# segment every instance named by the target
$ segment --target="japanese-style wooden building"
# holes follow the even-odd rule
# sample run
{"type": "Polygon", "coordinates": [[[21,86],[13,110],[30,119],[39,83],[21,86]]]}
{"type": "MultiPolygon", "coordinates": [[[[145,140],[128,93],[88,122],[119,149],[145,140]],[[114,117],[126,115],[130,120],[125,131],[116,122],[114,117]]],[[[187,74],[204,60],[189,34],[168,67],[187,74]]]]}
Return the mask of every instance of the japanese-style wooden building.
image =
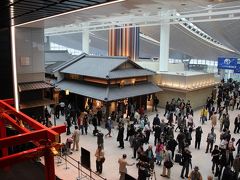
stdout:
{"type": "Polygon", "coordinates": [[[52,73],[57,77],[57,82],[56,86],[61,89],[66,91],[79,96],[74,96],[75,100],[74,101],[83,105],[89,98],[100,101],[105,104],[113,110],[116,108],[116,101],[127,99],[131,101],[136,103],[139,107],[143,105],[146,109],[148,99],[150,100],[149,96],[162,90],[157,86],[151,82],[149,82],[149,77],[155,74],[154,72],[143,68],[132,61],[126,57],[113,57],[91,56],[83,54],[75,58],[62,64],[54,69],[52,73]]]}

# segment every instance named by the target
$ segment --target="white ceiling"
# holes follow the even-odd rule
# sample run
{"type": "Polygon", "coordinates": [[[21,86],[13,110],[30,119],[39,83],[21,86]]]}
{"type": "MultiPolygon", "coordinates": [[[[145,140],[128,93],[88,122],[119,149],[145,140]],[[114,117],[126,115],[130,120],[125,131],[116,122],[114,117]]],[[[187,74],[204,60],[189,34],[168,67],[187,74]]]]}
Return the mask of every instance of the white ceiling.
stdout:
{"type": "Polygon", "coordinates": [[[218,8],[222,8],[227,6],[231,6],[240,5],[238,0],[127,0],[113,4],[85,10],[81,10],[70,14],[62,15],[57,17],[51,18],[46,19],[24,25],[26,27],[37,27],[48,28],[55,27],[64,26],[72,24],[83,23],[91,22],[93,24],[97,24],[101,21],[113,18],[120,18],[123,16],[138,15],[142,16],[144,14],[156,14],[162,11],[171,10],[176,10],[177,12],[185,14],[203,12],[207,10],[211,7],[218,8]]]}
{"type": "Polygon", "coordinates": [[[221,42],[225,45],[233,49],[240,51],[240,20],[236,20],[232,21],[218,21],[214,22],[196,23],[196,25],[213,37],[221,42]]]}
{"type": "MultiPolygon", "coordinates": [[[[105,22],[109,28],[114,19],[115,22],[125,20],[121,23],[131,21],[130,17],[136,17],[140,18],[145,16],[154,17],[160,13],[165,12],[169,10],[179,12],[181,15],[191,17],[192,15],[195,19],[191,18],[188,20],[199,20],[200,14],[203,18],[204,13],[210,14],[219,12],[224,10],[224,14],[220,16],[229,20],[229,17],[233,18],[240,14],[240,0],[126,0],[126,1],[77,12],[70,14],[47,19],[41,21],[23,25],[23,27],[30,27],[53,28],[58,27],[55,29],[62,30],[66,26],[71,27],[72,24],[80,24],[79,28],[86,26],[90,27],[97,25],[103,27],[105,22]],[[229,13],[235,12],[235,14],[226,14],[229,13]]],[[[236,54],[232,54],[224,50],[220,50],[184,29],[175,23],[175,25],[171,25],[170,44],[170,48],[196,58],[207,59],[215,59],[220,56],[236,56],[236,54]]],[[[240,51],[240,43],[238,43],[240,39],[240,27],[238,19],[230,21],[223,21],[211,20],[220,17],[214,16],[204,16],[204,22],[200,22],[196,23],[197,26],[229,48],[240,51]]],[[[141,27],[141,32],[159,41],[160,28],[159,24],[156,26],[145,26],[141,27]]],[[[149,50],[154,56],[159,48],[155,45],[144,42],[139,46],[143,50],[149,50]]],[[[92,42],[97,41],[92,45],[96,48],[103,49],[107,45],[106,42],[101,47],[101,39],[92,38],[92,42]]],[[[107,33],[100,33],[104,31],[100,31],[98,32],[94,32],[98,37],[102,37],[103,39],[107,39],[107,33]]],[[[81,42],[71,37],[68,41],[72,41],[77,47],[81,42]]],[[[149,18],[150,22],[153,19],[149,18]]]]}
{"type": "MultiPolygon", "coordinates": [[[[190,56],[194,58],[214,60],[221,56],[232,57],[237,55],[229,52],[218,48],[206,42],[200,38],[187,31],[179,25],[171,25],[170,32],[170,58],[180,58],[186,55],[190,56]]],[[[108,43],[107,44],[108,36],[108,31],[98,31],[92,33],[91,37],[90,46],[90,52],[93,53],[93,51],[97,52],[101,51],[102,52],[106,52],[102,55],[107,55],[108,43]]],[[[81,50],[82,37],[81,33],[76,33],[74,34],[63,35],[57,36],[52,36],[51,41],[71,48],[81,50]]],[[[147,41],[142,38],[140,40],[140,57],[159,57],[160,48],[158,44],[153,42],[147,41]]],[[[158,41],[160,41],[160,26],[152,26],[150,27],[141,27],[140,30],[141,32],[158,41]]]]}

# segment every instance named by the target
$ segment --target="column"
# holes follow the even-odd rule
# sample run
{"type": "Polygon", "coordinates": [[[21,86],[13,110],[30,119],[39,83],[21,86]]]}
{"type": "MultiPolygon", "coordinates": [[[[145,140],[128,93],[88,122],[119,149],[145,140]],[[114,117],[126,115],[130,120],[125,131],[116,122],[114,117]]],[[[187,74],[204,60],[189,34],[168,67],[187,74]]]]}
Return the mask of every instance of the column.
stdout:
{"type": "MultiPolygon", "coordinates": [[[[168,71],[168,67],[169,53],[169,48],[170,32],[170,28],[169,19],[165,19],[163,23],[160,27],[160,48],[159,71],[168,71]]],[[[170,15],[168,13],[164,13],[163,15],[162,13],[162,18],[165,18],[170,15]]]]}
{"type": "MultiPolygon", "coordinates": [[[[2,8],[0,12],[1,21],[0,26],[0,45],[1,43],[0,50],[1,55],[0,68],[0,80],[1,86],[0,95],[0,99],[14,98],[13,83],[13,76],[11,52],[11,35],[10,24],[9,19],[11,19],[10,12],[9,8],[2,8]]],[[[9,2],[5,0],[0,2],[6,5],[10,3],[9,2]]]]}
{"type": "Polygon", "coordinates": [[[111,56],[127,56],[132,60],[134,61],[139,58],[139,27],[130,27],[132,28],[127,27],[126,28],[118,29],[113,29],[109,30],[108,47],[108,55],[111,56]]]}
{"type": "Polygon", "coordinates": [[[50,149],[47,149],[45,155],[44,154],[45,170],[45,179],[48,180],[54,180],[56,179],[55,174],[54,159],[54,158],[53,154],[52,154],[50,149]]]}
{"type": "Polygon", "coordinates": [[[140,31],[140,27],[135,27],[133,28],[132,29],[133,33],[132,37],[133,35],[133,44],[132,42],[133,46],[133,54],[132,52],[133,57],[132,58],[134,61],[139,59],[139,50],[140,36],[139,37],[140,31]]]}
{"type": "Polygon", "coordinates": [[[84,30],[82,33],[82,51],[85,53],[89,54],[89,42],[90,44],[89,31],[88,30],[84,30]]]}
{"type": "MultiPolygon", "coordinates": [[[[6,134],[6,128],[4,124],[3,119],[0,119],[0,140],[2,138],[6,138],[7,137],[6,134]]],[[[0,149],[2,152],[2,157],[9,155],[8,154],[8,148],[5,147],[0,149]]]]}
{"type": "Polygon", "coordinates": [[[50,49],[50,37],[49,36],[45,36],[44,39],[44,49],[45,51],[49,51],[50,49]]]}

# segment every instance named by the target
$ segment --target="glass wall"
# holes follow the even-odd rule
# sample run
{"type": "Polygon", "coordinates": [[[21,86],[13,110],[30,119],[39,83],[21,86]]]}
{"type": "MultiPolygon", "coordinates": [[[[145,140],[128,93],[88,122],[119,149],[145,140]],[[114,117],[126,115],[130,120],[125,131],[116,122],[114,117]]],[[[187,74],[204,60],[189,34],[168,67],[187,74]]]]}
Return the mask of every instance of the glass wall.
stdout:
{"type": "Polygon", "coordinates": [[[50,50],[67,50],[69,54],[75,55],[79,55],[83,52],[82,51],[75,49],[69,48],[52,42],[50,44],[50,50]]]}

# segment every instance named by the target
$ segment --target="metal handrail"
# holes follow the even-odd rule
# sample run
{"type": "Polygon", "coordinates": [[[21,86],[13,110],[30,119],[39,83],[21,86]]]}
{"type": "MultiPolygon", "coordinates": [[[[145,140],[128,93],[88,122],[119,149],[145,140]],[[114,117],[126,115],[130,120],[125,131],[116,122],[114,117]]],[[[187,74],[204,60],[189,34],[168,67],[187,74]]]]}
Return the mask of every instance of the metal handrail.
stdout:
{"type": "Polygon", "coordinates": [[[89,177],[90,179],[91,180],[107,180],[107,179],[101,176],[90,169],[87,168],[83,166],[82,165],[80,162],[68,155],[64,155],[65,157],[65,158],[60,155],[58,156],[63,159],[66,162],[70,164],[75,168],[78,170],[78,174],[79,176],[79,172],[80,172],[89,177]],[[71,159],[72,160],[77,163],[77,166],[73,164],[73,163],[68,160],[67,161],[67,157],[71,159]],[[86,172],[82,170],[82,166],[85,170],[89,171],[89,173],[86,172]],[[96,176],[99,178],[97,179],[96,179],[93,177],[92,176],[93,173],[95,177],[96,176]]]}

